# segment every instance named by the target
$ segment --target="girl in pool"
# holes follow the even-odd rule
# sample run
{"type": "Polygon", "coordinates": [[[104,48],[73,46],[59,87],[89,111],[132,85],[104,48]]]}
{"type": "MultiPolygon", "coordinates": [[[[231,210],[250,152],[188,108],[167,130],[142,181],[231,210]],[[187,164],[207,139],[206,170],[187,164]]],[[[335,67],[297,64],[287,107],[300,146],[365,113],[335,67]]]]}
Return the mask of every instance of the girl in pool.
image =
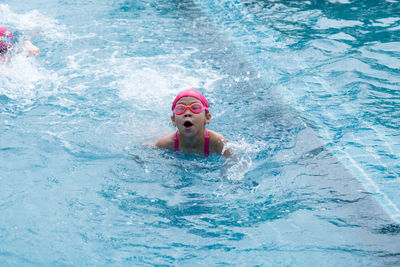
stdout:
{"type": "Polygon", "coordinates": [[[156,144],[157,147],[169,149],[174,151],[195,152],[204,153],[204,157],[214,153],[221,154],[225,156],[230,156],[230,150],[225,148],[226,140],[222,135],[214,131],[209,130],[205,128],[206,124],[209,124],[211,120],[211,115],[209,112],[209,103],[203,95],[194,89],[189,89],[181,92],[177,95],[172,105],[172,111],[173,113],[171,117],[172,124],[179,129],[174,133],[169,135],[159,140],[156,144]]]}
{"type": "MultiPolygon", "coordinates": [[[[8,55],[10,51],[13,47],[15,43],[14,36],[14,34],[5,27],[0,27],[0,54],[1,62],[7,62],[9,59],[8,55]]],[[[41,53],[40,52],[39,48],[34,45],[29,41],[25,40],[22,45],[22,48],[30,54],[37,56],[41,53]]]]}

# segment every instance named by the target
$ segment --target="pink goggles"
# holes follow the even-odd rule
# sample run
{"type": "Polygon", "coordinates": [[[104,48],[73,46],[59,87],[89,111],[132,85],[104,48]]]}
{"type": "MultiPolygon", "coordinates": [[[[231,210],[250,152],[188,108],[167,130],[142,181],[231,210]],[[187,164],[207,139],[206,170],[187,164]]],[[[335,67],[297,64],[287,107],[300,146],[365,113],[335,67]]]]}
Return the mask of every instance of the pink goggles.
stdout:
{"type": "Polygon", "coordinates": [[[182,114],[189,108],[192,113],[197,114],[198,114],[205,110],[208,114],[208,108],[204,107],[201,103],[197,103],[197,102],[195,103],[190,104],[192,105],[176,104],[176,105],[173,111],[176,115],[180,115],[182,114]]]}

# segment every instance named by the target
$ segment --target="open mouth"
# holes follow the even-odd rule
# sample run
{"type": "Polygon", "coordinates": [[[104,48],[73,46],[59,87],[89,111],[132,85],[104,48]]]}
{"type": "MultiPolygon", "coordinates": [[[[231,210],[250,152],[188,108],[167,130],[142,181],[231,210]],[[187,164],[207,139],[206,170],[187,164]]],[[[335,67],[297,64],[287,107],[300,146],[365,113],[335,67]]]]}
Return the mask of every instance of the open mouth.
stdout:
{"type": "Polygon", "coordinates": [[[183,125],[184,125],[185,128],[189,128],[194,125],[189,121],[185,121],[183,125]]]}

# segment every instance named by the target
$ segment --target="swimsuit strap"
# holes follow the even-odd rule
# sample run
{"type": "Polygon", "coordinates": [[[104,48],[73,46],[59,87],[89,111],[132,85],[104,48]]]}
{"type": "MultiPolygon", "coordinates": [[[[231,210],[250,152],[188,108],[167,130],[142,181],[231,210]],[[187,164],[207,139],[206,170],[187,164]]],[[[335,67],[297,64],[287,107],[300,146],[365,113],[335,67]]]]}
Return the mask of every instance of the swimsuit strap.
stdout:
{"type": "Polygon", "coordinates": [[[174,139],[174,148],[175,152],[178,152],[179,150],[179,131],[176,131],[174,139]]]}
{"type": "Polygon", "coordinates": [[[204,153],[205,157],[208,157],[209,155],[209,132],[206,128],[205,131],[205,136],[204,149],[204,153]]]}
{"type": "MultiPolygon", "coordinates": [[[[209,156],[209,132],[206,128],[205,130],[205,136],[204,149],[204,153],[205,157],[209,156]]],[[[179,150],[179,131],[176,131],[174,138],[174,148],[175,152],[178,152],[179,150]]]]}

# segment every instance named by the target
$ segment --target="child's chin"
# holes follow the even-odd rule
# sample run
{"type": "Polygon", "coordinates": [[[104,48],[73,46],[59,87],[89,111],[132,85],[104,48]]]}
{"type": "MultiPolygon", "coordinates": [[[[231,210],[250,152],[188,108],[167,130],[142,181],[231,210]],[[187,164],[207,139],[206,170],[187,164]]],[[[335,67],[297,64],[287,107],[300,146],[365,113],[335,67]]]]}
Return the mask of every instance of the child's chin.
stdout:
{"type": "Polygon", "coordinates": [[[183,127],[182,131],[180,132],[183,134],[187,136],[191,136],[195,134],[194,127],[192,126],[190,127],[183,127]]]}

